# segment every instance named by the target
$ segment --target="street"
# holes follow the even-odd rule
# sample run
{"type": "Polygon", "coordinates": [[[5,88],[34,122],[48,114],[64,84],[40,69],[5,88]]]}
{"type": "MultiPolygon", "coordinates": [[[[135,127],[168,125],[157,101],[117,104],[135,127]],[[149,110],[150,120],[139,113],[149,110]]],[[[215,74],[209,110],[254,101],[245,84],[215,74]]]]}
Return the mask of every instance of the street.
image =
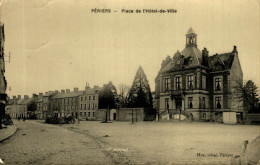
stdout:
{"type": "Polygon", "coordinates": [[[215,123],[191,122],[140,122],[132,124],[128,122],[113,122],[104,124],[99,121],[81,121],[80,124],[54,125],[45,124],[43,121],[27,121],[14,121],[19,130],[9,139],[0,144],[0,157],[5,164],[230,164],[230,160],[232,155],[240,153],[243,140],[251,141],[260,134],[260,126],[248,125],[227,125],[215,123]]]}
{"type": "Polygon", "coordinates": [[[43,124],[36,121],[29,121],[25,121],[15,122],[18,128],[17,132],[9,139],[0,144],[0,157],[5,164],[118,164],[124,163],[126,164],[130,161],[122,153],[118,152],[109,152],[108,148],[108,144],[97,138],[94,138],[86,133],[79,133],[62,128],[60,126],[43,124]]]}

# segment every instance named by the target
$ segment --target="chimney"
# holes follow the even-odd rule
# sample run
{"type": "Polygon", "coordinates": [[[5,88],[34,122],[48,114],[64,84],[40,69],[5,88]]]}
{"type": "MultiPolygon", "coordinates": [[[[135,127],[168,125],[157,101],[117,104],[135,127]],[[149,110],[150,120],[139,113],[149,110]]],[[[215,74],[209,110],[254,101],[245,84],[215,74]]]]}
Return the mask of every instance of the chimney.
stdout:
{"type": "Polygon", "coordinates": [[[97,89],[100,87],[96,85],[95,84],[94,88],[97,89]]]}
{"type": "Polygon", "coordinates": [[[61,93],[65,93],[65,90],[61,90],[61,93]]]}
{"type": "Polygon", "coordinates": [[[16,99],[16,96],[13,96],[13,99],[16,99]]]}
{"type": "Polygon", "coordinates": [[[236,48],[235,44],[232,52],[236,52],[237,54],[237,46],[236,48]]]}
{"type": "Polygon", "coordinates": [[[86,85],[85,90],[86,90],[90,89],[89,85],[90,84],[86,82],[86,85]]]}
{"type": "Polygon", "coordinates": [[[208,53],[209,53],[205,47],[202,51],[202,65],[209,67],[208,66],[208,53]]]}
{"type": "Polygon", "coordinates": [[[34,92],[32,95],[32,98],[37,98],[38,96],[38,94],[37,96],[34,92]]]}
{"type": "Polygon", "coordinates": [[[21,99],[21,95],[18,95],[18,99],[21,99]]]}
{"type": "Polygon", "coordinates": [[[24,95],[24,99],[28,99],[30,97],[28,95],[24,95]]]}
{"type": "Polygon", "coordinates": [[[66,89],[66,93],[70,93],[70,89],[66,89]]]}
{"type": "Polygon", "coordinates": [[[74,88],[74,92],[78,92],[78,88],[74,88]]]}
{"type": "Polygon", "coordinates": [[[43,95],[43,93],[39,93],[39,96],[42,97],[43,95]]]}

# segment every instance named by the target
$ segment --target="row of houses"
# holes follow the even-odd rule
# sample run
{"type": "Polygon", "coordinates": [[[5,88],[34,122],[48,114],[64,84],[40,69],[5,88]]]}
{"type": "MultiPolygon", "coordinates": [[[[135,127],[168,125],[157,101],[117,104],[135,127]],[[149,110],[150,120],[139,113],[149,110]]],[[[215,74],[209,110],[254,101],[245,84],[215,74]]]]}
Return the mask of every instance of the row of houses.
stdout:
{"type": "Polygon", "coordinates": [[[95,118],[95,113],[98,108],[98,103],[99,97],[98,93],[104,88],[97,86],[92,87],[94,88],[90,88],[88,84],[86,84],[85,90],[80,90],[76,88],[72,91],[69,89],[58,91],[58,90],[42,93],[36,94],[32,94],[32,98],[25,94],[22,99],[21,95],[15,96],[9,99],[8,104],[6,107],[6,114],[9,114],[13,118],[19,118],[17,117],[26,118],[32,118],[45,119],[49,115],[54,113],[58,115],[58,117],[65,117],[69,115],[76,117],[92,119],[95,118]]]}

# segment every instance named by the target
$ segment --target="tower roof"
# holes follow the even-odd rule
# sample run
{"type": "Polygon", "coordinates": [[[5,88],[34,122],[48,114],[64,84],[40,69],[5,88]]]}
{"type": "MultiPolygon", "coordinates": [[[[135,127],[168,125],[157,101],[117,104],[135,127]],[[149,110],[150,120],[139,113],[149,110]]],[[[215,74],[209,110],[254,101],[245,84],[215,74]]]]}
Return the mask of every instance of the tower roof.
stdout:
{"type": "Polygon", "coordinates": [[[186,35],[195,34],[196,34],[192,27],[191,26],[186,35]]]}

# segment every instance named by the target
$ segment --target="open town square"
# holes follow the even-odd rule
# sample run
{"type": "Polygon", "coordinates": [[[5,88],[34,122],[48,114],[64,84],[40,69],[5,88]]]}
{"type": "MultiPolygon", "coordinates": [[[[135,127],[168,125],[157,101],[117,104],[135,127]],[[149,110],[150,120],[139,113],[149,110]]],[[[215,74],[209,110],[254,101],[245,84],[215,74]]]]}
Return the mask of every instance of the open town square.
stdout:
{"type": "Polygon", "coordinates": [[[80,124],[60,125],[49,125],[44,123],[44,121],[15,121],[15,124],[18,128],[17,132],[12,137],[0,144],[1,159],[7,164],[206,164],[230,164],[232,156],[240,153],[242,149],[242,142],[245,140],[252,141],[260,132],[259,126],[249,125],[227,125],[211,123],[192,122],[138,122],[133,124],[130,122],[118,122],[104,123],[93,121],[81,121],[80,124]]]}
{"type": "Polygon", "coordinates": [[[260,62],[260,6],[258,0],[232,0],[228,1],[218,0],[171,0],[109,0],[0,0],[0,164],[67,165],[207,165],[260,165],[260,62]]]}

